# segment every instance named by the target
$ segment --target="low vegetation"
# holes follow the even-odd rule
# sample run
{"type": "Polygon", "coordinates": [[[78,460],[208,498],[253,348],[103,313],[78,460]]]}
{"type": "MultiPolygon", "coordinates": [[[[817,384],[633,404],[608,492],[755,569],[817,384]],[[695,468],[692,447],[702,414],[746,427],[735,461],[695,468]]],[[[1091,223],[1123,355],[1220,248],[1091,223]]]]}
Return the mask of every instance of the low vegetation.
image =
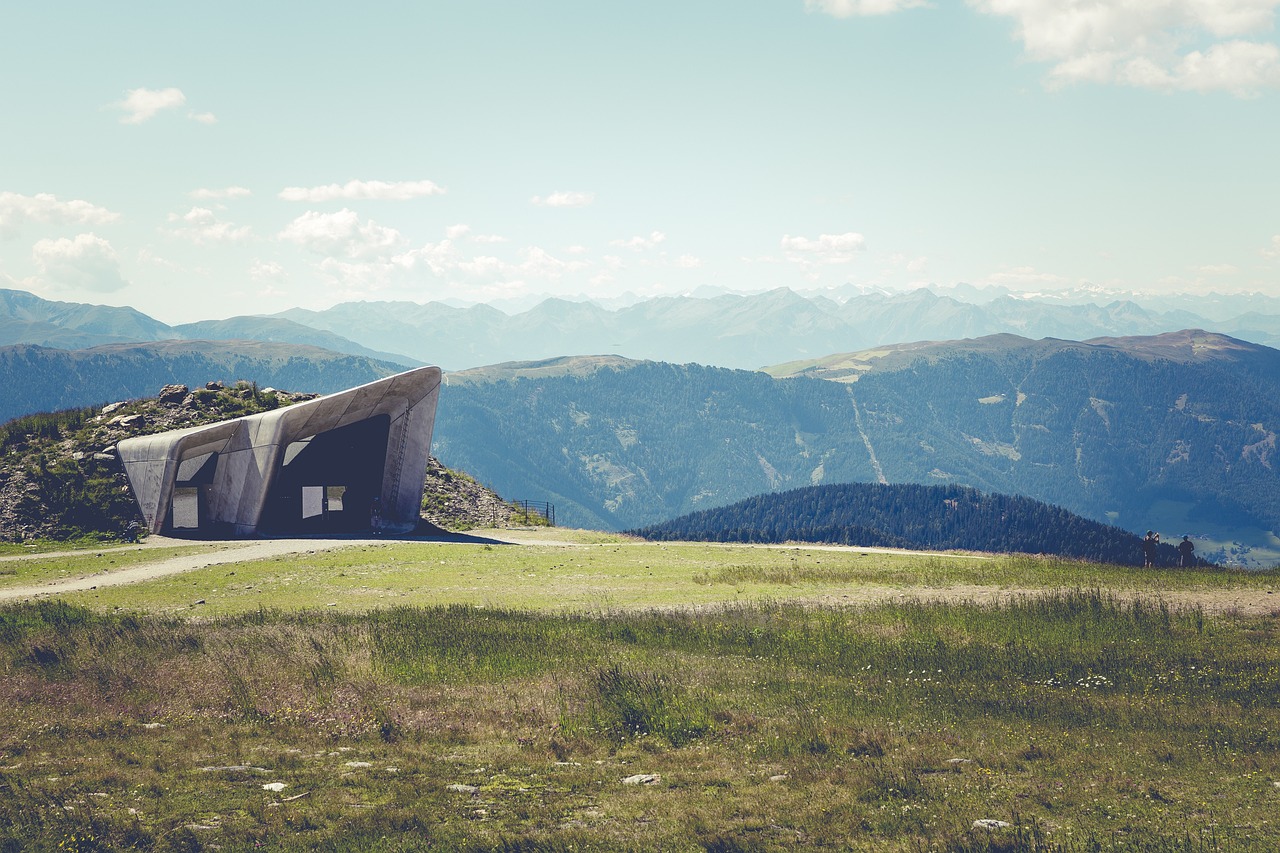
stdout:
{"type": "MultiPolygon", "coordinates": [[[[727,506],[703,510],[633,531],[637,535],[659,540],[776,543],[795,541],[940,550],[971,550],[1055,555],[1117,564],[1142,565],[1141,539],[1127,531],[1089,519],[1030,497],[983,493],[975,489],[952,485],[847,483],[815,486],[759,495],[727,506]]],[[[1168,566],[1179,565],[1179,555],[1173,544],[1162,545],[1156,564],[1168,566]]]]}
{"type": "Polygon", "coordinates": [[[70,599],[0,607],[0,850],[605,850],[1270,851],[1279,846],[1280,652],[1275,611],[1246,616],[1174,602],[1151,591],[1218,590],[1264,596],[1276,577],[1203,570],[1157,574],[1062,561],[878,554],[853,551],[641,544],[584,535],[576,545],[553,542],[532,546],[399,544],[206,569],[130,589],[151,614],[125,608],[106,588],[70,599]],[[986,602],[888,597],[874,604],[839,608],[733,596],[761,582],[802,597],[818,589],[901,583],[902,591],[967,582],[983,573],[1006,581],[1039,579],[1064,588],[1009,593],[986,602]],[[629,609],[565,608],[533,592],[585,574],[634,591],[629,609]],[[364,585],[401,577],[410,607],[343,594],[310,609],[281,578],[300,575],[327,596],[360,571],[364,585]],[[166,595],[209,596],[209,606],[172,616],[166,595]],[[689,590],[723,596],[714,608],[670,607],[689,590]],[[468,599],[443,604],[460,576],[478,580],[468,599]],[[1124,576],[1135,593],[1103,593],[1096,582],[1124,576]],[[259,587],[258,607],[230,591],[241,581],[259,587]],[[229,590],[222,610],[206,583],[229,590]]]}
{"type": "Polygon", "coordinates": [[[0,541],[100,539],[106,541],[123,537],[130,523],[143,521],[115,451],[116,443],[126,437],[213,422],[274,409],[315,395],[295,395],[257,387],[256,383],[240,382],[229,388],[218,382],[191,392],[183,386],[165,386],[183,391],[167,399],[150,398],[58,412],[27,415],[0,425],[0,541]]]}

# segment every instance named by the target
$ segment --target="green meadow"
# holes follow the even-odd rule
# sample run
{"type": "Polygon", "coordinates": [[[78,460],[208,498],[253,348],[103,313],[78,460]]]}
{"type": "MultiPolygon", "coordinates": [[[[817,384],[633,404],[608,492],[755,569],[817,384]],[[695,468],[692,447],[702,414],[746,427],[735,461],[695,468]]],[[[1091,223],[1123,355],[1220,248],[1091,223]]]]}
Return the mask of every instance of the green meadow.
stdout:
{"type": "Polygon", "coordinates": [[[383,543],[210,567],[145,583],[0,606],[0,850],[489,850],[1258,851],[1280,850],[1280,609],[1200,606],[1228,594],[1264,601],[1277,582],[1275,573],[1144,571],[1044,559],[645,543],[618,537],[545,530],[530,545],[383,543]]]}

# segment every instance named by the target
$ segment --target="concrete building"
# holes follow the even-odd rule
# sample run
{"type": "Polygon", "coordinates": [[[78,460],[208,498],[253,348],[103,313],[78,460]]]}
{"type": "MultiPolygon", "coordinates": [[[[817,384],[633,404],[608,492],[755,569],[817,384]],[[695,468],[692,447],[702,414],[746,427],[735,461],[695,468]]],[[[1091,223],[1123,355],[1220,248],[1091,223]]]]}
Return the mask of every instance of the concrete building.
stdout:
{"type": "Polygon", "coordinates": [[[417,526],[441,380],[440,368],[425,366],[348,390],[270,411],[213,424],[127,439],[118,443],[118,452],[149,529],[154,533],[207,536],[252,536],[260,534],[333,533],[375,530],[396,533],[409,532],[417,526]]]}

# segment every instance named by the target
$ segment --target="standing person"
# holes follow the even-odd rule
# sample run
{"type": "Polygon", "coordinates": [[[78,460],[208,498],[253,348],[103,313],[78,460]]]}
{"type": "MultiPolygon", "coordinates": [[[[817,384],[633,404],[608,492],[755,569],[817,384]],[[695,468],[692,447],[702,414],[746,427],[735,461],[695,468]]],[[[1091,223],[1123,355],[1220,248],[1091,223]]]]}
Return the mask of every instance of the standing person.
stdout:
{"type": "Polygon", "coordinates": [[[1194,555],[1195,548],[1188,535],[1184,535],[1181,542],[1177,545],[1177,549],[1180,556],[1180,563],[1182,567],[1187,567],[1194,564],[1194,555]]]}
{"type": "Polygon", "coordinates": [[[1146,536],[1142,541],[1142,548],[1144,556],[1144,567],[1149,568],[1155,565],[1159,544],[1159,535],[1148,529],[1146,536]]]}

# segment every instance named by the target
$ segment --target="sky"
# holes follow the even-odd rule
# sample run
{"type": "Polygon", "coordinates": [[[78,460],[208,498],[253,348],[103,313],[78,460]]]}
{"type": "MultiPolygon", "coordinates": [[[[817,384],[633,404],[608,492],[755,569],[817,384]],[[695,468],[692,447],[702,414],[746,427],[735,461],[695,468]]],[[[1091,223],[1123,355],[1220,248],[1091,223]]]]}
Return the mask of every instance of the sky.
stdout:
{"type": "Polygon", "coordinates": [[[604,298],[689,293],[707,287],[738,290],[997,285],[1028,291],[1075,288],[1153,292],[1254,291],[1280,296],[1280,0],[785,0],[616,3],[589,0],[327,3],[13,3],[0,8],[0,285],[63,301],[131,305],[169,323],[361,300],[502,301],[539,294],[604,298]]]}

